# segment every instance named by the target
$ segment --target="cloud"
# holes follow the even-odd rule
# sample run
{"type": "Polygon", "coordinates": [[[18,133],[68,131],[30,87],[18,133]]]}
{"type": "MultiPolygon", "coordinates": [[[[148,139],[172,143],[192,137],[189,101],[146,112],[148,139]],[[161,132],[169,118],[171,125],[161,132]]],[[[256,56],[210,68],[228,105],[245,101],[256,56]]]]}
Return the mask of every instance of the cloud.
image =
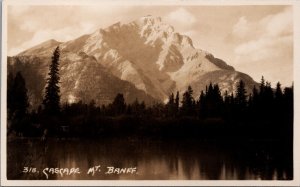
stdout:
{"type": "Polygon", "coordinates": [[[283,48],[292,44],[293,40],[293,36],[285,36],[281,37],[274,37],[276,38],[270,37],[264,37],[257,39],[259,40],[254,40],[244,43],[241,44],[235,48],[235,53],[239,55],[239,56],[243,56],[246,57],[250,55],[252,60],[256,61],[271,58],[277,57],[281,56],[281,52],[287,52],[283,48]]]}
{"type": "Polygon", "coordinates": [[[115,22],[120,21],[129,10],[133,9],[132,7],[120,6],[17,6],[15,5],[8,8],[8,55],[12,56],[17,54],[20,52],[36,45],[50,39],[54,39],[60,41],[65,41],[73,39],[82,35],[90,33],[94,31],[98,28],[104,28],[115,22]]]}
{"type": "Polygon", "coordinates": [[[255,23],[249,23],[245,17],[241,17],[237,23],[233,27],[232,33],[236,35],[236,37],[241,37],[248,38],[248,40],[238,44],[234,51],[238,57],[242,56],[246,56],[254,61],[266,59],[273,57],[276,55],[282,55],[280,54],[286,50],[282,50],[282,49],[292,44],[293,40],[292,17],[292,12],[290,8],[288,8],[283,11],[279,13],[267,16],[255,23]]]}
{"type": "Polygon", "coordinates": [[[268,16],[262,20],[261,20],[260,24],[262,25],[266,25],[265,30],[267,31],[268,35],[276,37],[279,36],[287,35],[291,35],[292,33],[293,28],[292,9],[290,8],[286,8],[285,10],[277,14],[268,16]]]}
{"type": "Polygon", "coordinates": [[[183,29],[192,27],[196,22],[197,20],[193,14],[188,11],[184,8],[179,8],[171,12],[167,15],[166,14],[165,20],[171,24],[171,25],[175,25],[179,27],[179,29],[183,29]]]}
{"type": "MultiPolygon", "coordinates": [[[[139,8],[132,6],[111,6],[106,6],[10,6],[8,13],[9,20],[8,25],[8,55],[15,55],[20,52],[49,39],[53,39],[61,41],[65,41],[68,39],[74,39],[80,35],[90,33],[99,28],[104,28],[116,22],[120,21],[126,23],[138,18],[146,14],[145,12],[155,14],[158,12],[156,7],[148,8],[143,7],[139,8]]],[[[195,30],[196,20],[195,16],[185,8],[175,8],[173,7],[163,13],[165,21],[176,28],[176,31],[183,33],[189,31],[195,30]]]]}
{"type": "Polygon", "coordinates": [[[269,75],[269,79],[273,81],[282,81],[285,85],[290,84],[289,76],[293,76],[291,74],[287,76],[287,74],[280,71],[288,71],[292,72],[292,68],[293,54],[293,18],[292,9],[288,7],[277,13],[268,15],[255,22],[248,21],[246,17],[241,17],[232,29],[232,33],[237,39],[235,40],[237,45],[234,49],[234,52],[236,56],[233,62],[234,65],[240,67],[240,71],[248,71],[249,74],[257,80],[263,75],[269,75]],[[271,70],[274,74],[270,73],[271,70]]]}
{"type": "Polygon", "coordinates": [[[37,22],[33,20],[28,20],[24,21],[20,26],[20,29],[26,31],[32,32],[39,28],[39,26],[38,22],[37,22]]]}
{"type": "Polygon", "coordinates": [[[232,31],[235,36],[236,34],[236,36],[241,38],[245,36],[247,34],[248,34],[250,28],[249,23],[243,15],[242,17],[240,17],[238,21],[233,27],[233,31],[232,31]]]}
{"type": "MultiPolygon", "coordinates": [[[[28,40],[24,42],[19,46],[17,47],[11,48],[8,52],[9,55],[14,55],[19,53],[26,49],[30,48],[43,42],[50,39],[54,39],[63,42],[74,39],[77,37],[87,33],[89,33],[93,31],[94,25],[91,23],[85,22],[81,22],[83,23],[79,23],[75,26],[72,26],[66,27],[59,29],[40,29],[35,31],[34,34],[31,39],[28,40]]],[[[32,30],[34,26],[30,27],[29,26],[27,27],[27,23],[25,23],[26,26],[20,27],[25,29],[32,30]]]]}

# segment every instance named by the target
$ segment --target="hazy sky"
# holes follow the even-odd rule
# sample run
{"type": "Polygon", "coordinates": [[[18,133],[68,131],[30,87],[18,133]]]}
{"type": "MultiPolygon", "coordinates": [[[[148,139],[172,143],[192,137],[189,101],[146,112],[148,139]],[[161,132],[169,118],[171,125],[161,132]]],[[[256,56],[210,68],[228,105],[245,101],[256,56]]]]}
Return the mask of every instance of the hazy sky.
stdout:
{"type": "Polygon", "coordinates": [[[253,77],[256,81],[260,81],[262,75],[275,86],[276,82],[279,81],[284,85],[291,85],[293,80],[293,13],[292,7],[286,6],[129,6],[26,6],[17,5],[8,7],[8,55],[15,55],[24,50],[49,39],[54,39],[60,41],[68,41],[84,34],[90,33],[99,28],[104,28],[116,22],[120,21],[126,23],[147,15],[160,16],[164,22],[166,22],[173,26],[177,32],[190,36],[196,48],[200,48],[212,53],[216,57],[223,59],[237,70],[248,74],[253,77]]]}

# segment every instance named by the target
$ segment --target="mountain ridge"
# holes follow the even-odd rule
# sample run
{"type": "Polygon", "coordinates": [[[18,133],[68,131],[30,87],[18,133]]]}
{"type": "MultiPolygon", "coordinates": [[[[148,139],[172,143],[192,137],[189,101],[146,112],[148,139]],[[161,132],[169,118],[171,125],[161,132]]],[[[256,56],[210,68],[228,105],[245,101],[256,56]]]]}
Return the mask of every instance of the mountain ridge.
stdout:
{"type": "MultiPolygon", "coordinates": [[[[82,61],[87,64],[91,62],[101,69],[119,79],[130,83],[138,90],[142,91],[147,95],[160,101],[165,101],[171,93],[178,91],[182,94],[189,85],[194,85],[195,98],[199,95],[200,91],[206,89],[204,84],[214,83],[218,83],[222,92],[226,90],[230,93],[235,91],[235,85],[240,79],[244,80],[247,86],[246,88],[248,92],[257,84],[251,77],[246,74],[237,71],[231,66],[221,59],[215,57],[210,53],[201,49],[194,48],[192,39],[175,31],[173,27],[163,22],[160,17],[144,16],[134,21],[127,23],[118,22],[104,29],[101,28],[90,34],[87,34],[66,42],[59,42],[55,40],[49,40],[22,52],[17,55],[17,57],[24,56],[51,57],[52,52],[57,45],[61,48],[61,61],[68,59],[67,68],[72,66],[76,62],[82,61]]],[[[72,70],[76,72],[63,71],[62,77],[71,77],[67,74],[75,74],[80,75],[80,70],[72,70]]],[[[97,74],[96,69],[100,72],[99,68],[90,69],[90,74],[97,74]]],[[[78,89],[74,86],[71,90],[78,89]]]]}

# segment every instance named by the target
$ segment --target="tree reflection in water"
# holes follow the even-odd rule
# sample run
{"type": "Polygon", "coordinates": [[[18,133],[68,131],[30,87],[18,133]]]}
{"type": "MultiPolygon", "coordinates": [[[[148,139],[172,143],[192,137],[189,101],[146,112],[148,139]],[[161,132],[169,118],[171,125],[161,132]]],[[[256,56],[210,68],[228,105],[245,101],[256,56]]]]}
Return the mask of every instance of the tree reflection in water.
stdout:
{"type": "Polygon", "coordinates": [[[232,143],[201,142],[189,141],[179,141],[141,140],[136,140],[118,139],[80,140],[79,139],[65,140],[50,139],[46,142],[42,142],[38,139],[17,139],[12,141],[8,141],[8,146],[7,167],[8,179],[46,179],[41,170],[46,167],[50,168],[79,167],[81,171],[81,175],[72,175],[62,177],[58,175],[49,175],[49,179],[56,179],[60,180],[69,179],[88,179],[92,180],[109,179],[125,179],[172,180],[180,179],[183,180],[255,180],[259,179],[264,180],[288,180],[293,179],[293,173],[292,152],[289,147],[272,142],[232,143]],[[108,166],[121,168],[126,167],[137,167],[137,174],[116,174],[106,175],[105,172],[108,166]],[[97,173],[93,176],[85,174],[89,168],[97,165],[101,165],[101,172],[97,173]],[[35,167],[41,172],[37,173],[25,174],[22,171],[24,166],[35,167]]]}

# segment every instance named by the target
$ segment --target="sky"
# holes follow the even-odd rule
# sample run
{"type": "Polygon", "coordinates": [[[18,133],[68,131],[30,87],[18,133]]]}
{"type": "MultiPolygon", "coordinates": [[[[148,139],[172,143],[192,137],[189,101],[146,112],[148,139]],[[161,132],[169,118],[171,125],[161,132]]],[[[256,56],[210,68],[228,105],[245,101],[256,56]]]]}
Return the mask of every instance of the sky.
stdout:
{"type": "Polygon", "coordinates": [[[8,8],[7,27],[8,39],[7,44],[9,57],[15,55],[46,40],[53,39],[63,42],[73,39],[82,35],[91,33],[97,29],[101,28],[105,28],[119,21],[123,23],[128,23],[146,15],[159,16],[165,22],[173,26],[176,32],[187,35],[192,39],[194,47],[205,50],[211,53],[216,57],[222,59],[237,70],[249,75],[258,83],[263,75],[267,81],[271,82],[274,87],[278,81],[284,86],[291,86],[293,81],[293,10],[291,6],[262,5],[256,6],[251,5],[245,6],[114,6],[110,5],[104,6],[77,6],[36,6],[10,5],[8,8]]]}

